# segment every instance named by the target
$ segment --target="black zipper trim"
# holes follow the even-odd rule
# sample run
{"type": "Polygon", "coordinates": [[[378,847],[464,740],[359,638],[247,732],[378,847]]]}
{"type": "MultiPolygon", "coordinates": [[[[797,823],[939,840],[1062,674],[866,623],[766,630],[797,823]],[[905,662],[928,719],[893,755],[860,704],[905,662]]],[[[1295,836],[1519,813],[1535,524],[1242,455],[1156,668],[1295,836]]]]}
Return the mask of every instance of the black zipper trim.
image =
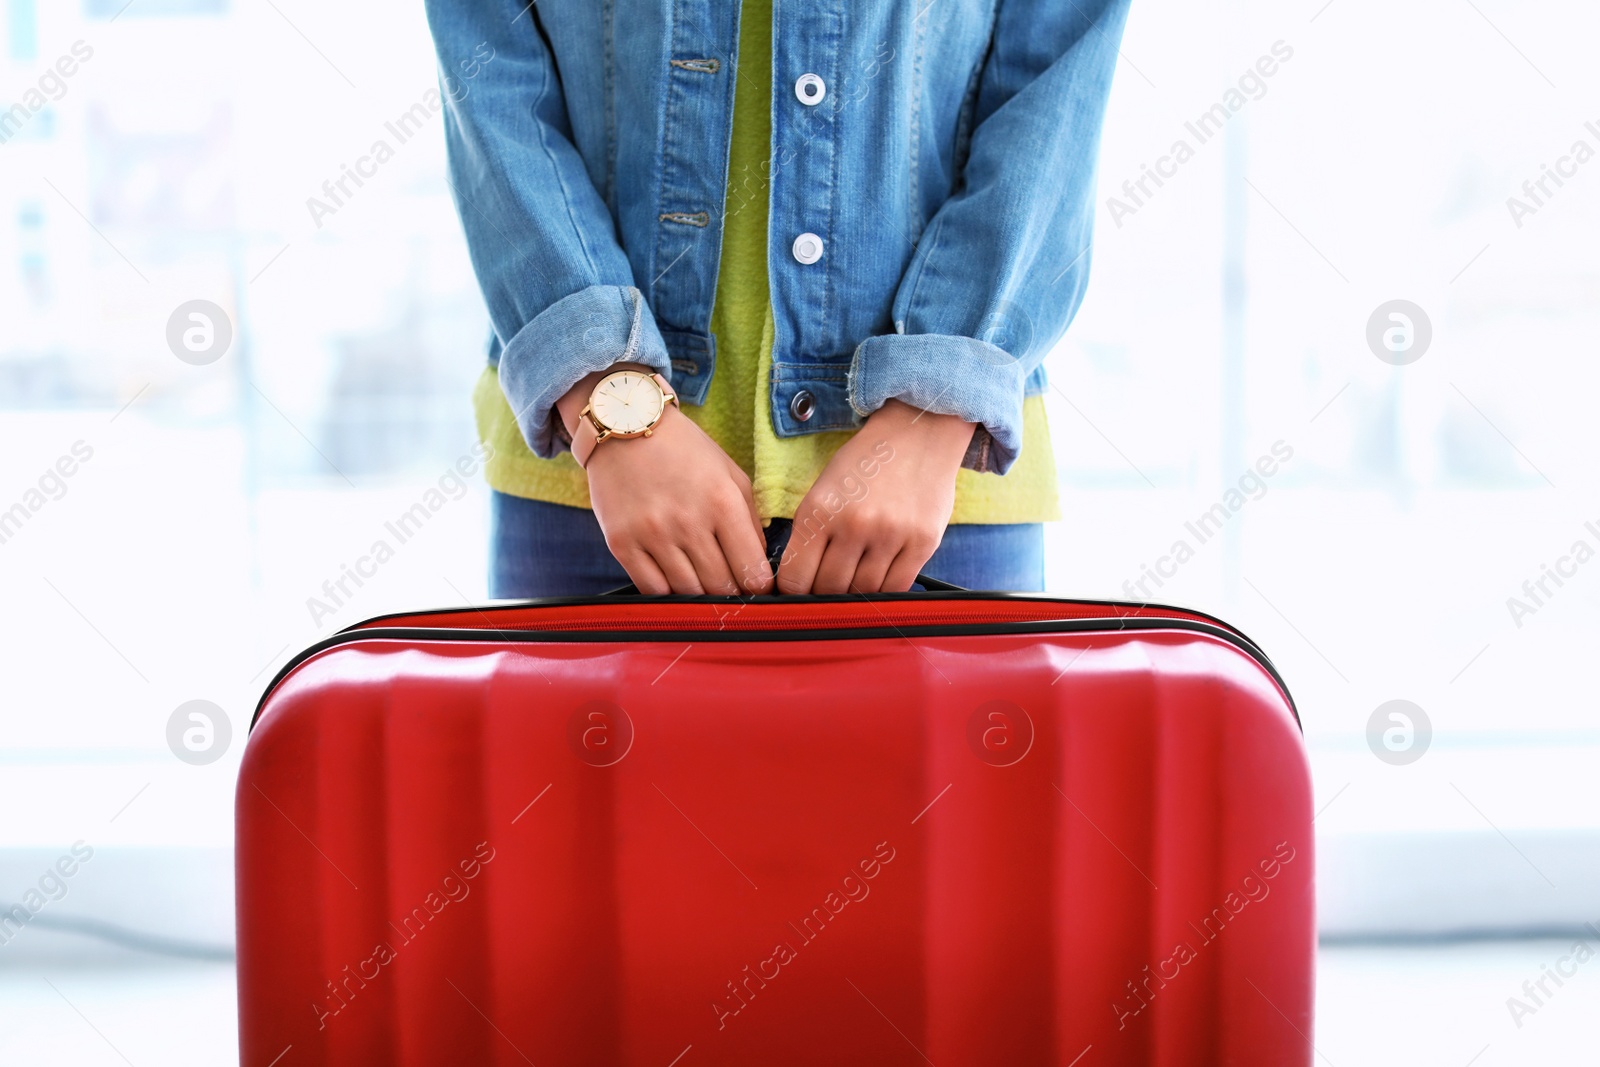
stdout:
{"type": "MultiPolygon", "coordinates": [[[[314,656],[335,647],[370,640],[538,643],[563,642],[683,642],[687,643],[891,639],[908,639],[913,635],[927,637],[1177,629],[1208,635],[1237,647],[1260,665],[1280,688],[1303,735],[1303,726],[1295,703],[1284,680],[1268,657],[1250,640],[1226,624],[1150,616],[1013,621],[995,623],[867,626],[857,628],[742,630],[553,631],[395,627],[347,628],[302,650],[277,672],[261,696],[249,726],[252,732],[270,695],[292,670],[314,656]]],[[[1047,599],[1015,594],[885,594],[875,600],[911,595],[923,600],[935,595],[941,599],[1047,599]]],[[[560,602],[569,605],[609,602],[604,598],[546,598],[541,600],[497,603],[494,607],[531,606],[560,602]]],[[[729,597],[671,597],[674,602],[728,602],[729,597]]],[[[810,601],[859,601],[860,596],[811,597],[810,601]]],[[[426,613],[408,612],[377,617],[374,621],[426,613]]],[[[482,612],[482,608],[444,609],[445,612],[482,612]]],[[[1129,605],[1117,602],[1073,601],[1077,603],[1129,605]]]]}
{"type": "Polygon", "coordinates": [[[1181,612],[1201,618],[1251,644],[1256,644],[1235,627],[1210,613],[1183,606],[1162,603],[1050,597],[1036,594],[971,590],[939,583],[944,588],[904,593],[854,594],[808,594],[802,598],[791,595],[722,596],[710,595],[670,595],[642,598],[628,586],[601,595],[498,600],[483,604],[411,610],[383,614],[352,624],[336,633],[344,634],[391,619],[409,618],[419,615],[484,615],[487,611],[555,606],[579,607],[611,605],[645,599],[662,604],[706,604],[719,605],[805,602],[823,604],[839,603],[967,600],[1056,603],[1102,607],[1128,613],[1107,615],[1115,619],[1140,617],[1138,613],[1148,610],[1181,612]]]}

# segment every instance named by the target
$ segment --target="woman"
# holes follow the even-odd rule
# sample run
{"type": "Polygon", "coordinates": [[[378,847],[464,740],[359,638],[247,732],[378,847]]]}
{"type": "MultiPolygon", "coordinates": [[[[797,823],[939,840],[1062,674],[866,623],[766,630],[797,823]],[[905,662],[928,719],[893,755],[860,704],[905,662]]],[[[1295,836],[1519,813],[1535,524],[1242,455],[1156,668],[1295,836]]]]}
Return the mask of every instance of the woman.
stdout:
{"type": "Polygon", "coordinates": [[[1040,590],[1043,583],[1042,522],[1059,517],[1040,362],[1074,316],[1086,285],[1099,131],[1128,0],[630,0],[427,0],[445,85],[453,191],[495,332],[475,400],[494,495],[491,593],[499,598],[596,593],[631,580],[645,593],[832,593],[907,590],[919,572],[974,589],[1040,590]]]}

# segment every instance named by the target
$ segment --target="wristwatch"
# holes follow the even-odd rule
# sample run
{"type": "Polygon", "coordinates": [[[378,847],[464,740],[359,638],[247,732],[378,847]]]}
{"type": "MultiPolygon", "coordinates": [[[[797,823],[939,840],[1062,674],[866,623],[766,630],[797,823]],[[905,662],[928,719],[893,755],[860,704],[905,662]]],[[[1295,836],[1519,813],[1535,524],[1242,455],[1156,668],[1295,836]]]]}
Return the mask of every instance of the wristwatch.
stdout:
{"type": "Polygon", "coordinates": [[[580,414],[571,445],[574,458],[581,467],[585,467],[595,447],[609,438],[649,437],[664,416],[668,402],[676,406],[678,401],[669,384],[660,374],[631,370],[621,370],[606,375],[594,386],[588,403],[580,414]]]}

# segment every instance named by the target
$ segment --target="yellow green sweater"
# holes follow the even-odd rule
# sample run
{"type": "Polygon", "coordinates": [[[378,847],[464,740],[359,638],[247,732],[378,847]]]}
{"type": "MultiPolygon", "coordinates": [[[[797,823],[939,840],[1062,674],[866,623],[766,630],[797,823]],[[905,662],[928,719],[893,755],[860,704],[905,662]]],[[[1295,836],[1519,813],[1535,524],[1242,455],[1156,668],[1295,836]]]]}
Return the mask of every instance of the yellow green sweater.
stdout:
{"type": "MultiPolygon", "coordinates": [[[[768,228],[767,167],[771,138],[771,0],[743,0],[728,188],[745,187],[737,205],[730,194],[711,324],[719,357],[704,405],[683,408],[751,477],[757,509],[763,519],[790,518],[824,466],[852,431],[832,431],[780,439],[772,428],[768,400],[773,327],[766,256],[768,228]]],[[[1023,448],[1006,476],[960,470],[951,523],[1019,523],[1059,519],[1056,475],[1042,396],[1024,401],[1023,448]]],[[[486,471],[490,485],[501,492],[571,506],[590,507],[586,476],[567,452],[551,460],[537,458],[525,444],[492,366],[486,369],[475,387],[474,406],[480,437],[494,449],[486,471]]]]}

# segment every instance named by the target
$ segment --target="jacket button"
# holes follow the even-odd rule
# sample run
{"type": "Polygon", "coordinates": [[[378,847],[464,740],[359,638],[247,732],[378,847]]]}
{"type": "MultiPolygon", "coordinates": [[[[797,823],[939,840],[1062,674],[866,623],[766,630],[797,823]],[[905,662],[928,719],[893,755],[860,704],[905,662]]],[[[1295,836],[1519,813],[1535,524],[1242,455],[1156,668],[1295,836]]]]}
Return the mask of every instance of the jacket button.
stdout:
{"type": "Polygon", "coordinates": [[[801,389],[794,394],[789,405],[791,415],[798,421],[803,423],[811,418],[815,410],[815,397],[809,390],[801,389]]]}
{"type": "Polygon", "coordinates": [[[803,105],[814,106],[820,103],[826,95],[826,86],[824,80],[818,75],[811,73],[806,73],[796,80],[794,90],[797,98],[803,105]]]}
{"type": "Polygon", "coordinates": [[[792,255],[797,262],[808,265],[816,262],[822,258],[823,252],[823,241],[817,234],[806,232],[799,235],[794,241],[792,247],[792,255]]]}

